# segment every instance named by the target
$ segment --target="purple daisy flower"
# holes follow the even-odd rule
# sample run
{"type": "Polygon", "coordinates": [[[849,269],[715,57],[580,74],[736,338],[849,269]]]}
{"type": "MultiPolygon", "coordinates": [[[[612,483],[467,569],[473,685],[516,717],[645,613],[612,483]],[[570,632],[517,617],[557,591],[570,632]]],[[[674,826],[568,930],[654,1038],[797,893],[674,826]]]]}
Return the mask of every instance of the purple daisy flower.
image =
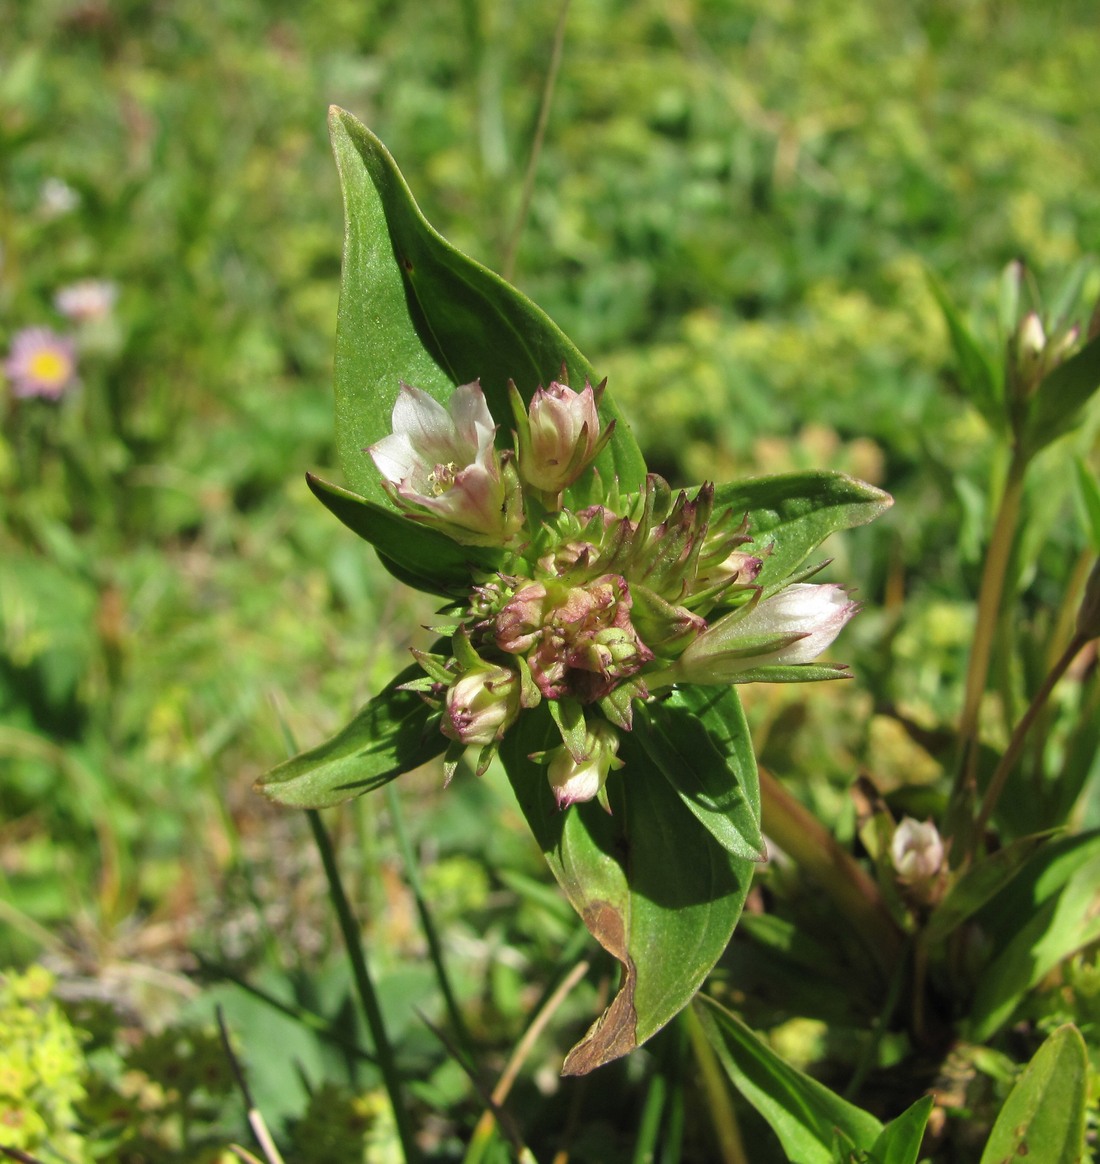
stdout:
{"type": "Polygon", "coordinates": [[[3,371],[12,383],[13,392],[16,397],[39,397],[55,400],[76,382],[76,367],[75,348],[72,340],[44,327],[32,327],[20,330],[13,337],[8,358],[3,365],[3,371]]]}

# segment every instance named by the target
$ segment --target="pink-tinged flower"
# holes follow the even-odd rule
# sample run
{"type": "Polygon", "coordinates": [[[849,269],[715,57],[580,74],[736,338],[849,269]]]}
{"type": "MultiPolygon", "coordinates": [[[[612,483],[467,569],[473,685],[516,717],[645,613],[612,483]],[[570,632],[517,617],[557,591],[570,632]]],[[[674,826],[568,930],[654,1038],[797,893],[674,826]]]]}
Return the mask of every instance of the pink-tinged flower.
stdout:
{"type": "Polygon", "coordinates": [[[516,534],[522,525],[523,516],[513,469],[504,465],[494,446],[495,427],[478,381],[456,388],[446,407],[418,388],[402,384],[392,415],[393,432],[368,449],[397,505],[413,509],[409,516],[436,526],[463,544],[503,544],[516,534]]]}
{"type": "Polygon", "coordinates": [[[94,279],[84,279],[59,289],[54,296],[54,304],[59,312],[72,321],[82,323],[98,321],[107,318],[113,310],[118,294],[118,285],[108,280],[94,279]]]}
{"type": "Polygon", "coordinates": [[[537,388],[526,411],[515,387],[511,386],[513,408],[517,424],[517,440],[520,476],[527,485],[550,498],[554,498],[577,479],[609,440],[615,422],[611,422],[601,433],[598,406],[603,384],[594,389],[589,383],[579,394],[556,380],[546,388],[537,388]]]}
{"type": "Polygon", "coordinates": [[[622,768],[623,762],[617,759],[619,735],[615,728],[605,721],[597,719],[587,725],[584,752],[579,758],[573,755],[564,744],[547,753],[548,767],[548,780],[559,809],[597,797],[602,791],[611,768],[622,768]]]}
{"type": "Polygon", "coordinates": [[[11,381],[14,395],[18,397],[39,397],[55,400],[76,382],[75,348],[71,340],[43,327],[32,327],[17,332],[13,338],[9,355],[3,366],[4,372],[11,381]]]}
{"type": "Polygon", "coordinates": [[[626,581],[619,575],[606,575],[582,585],[571,587],[553,583],[532,582],[519,589],[497,615],[495,629],[497,646],[508,653],[525,655],[535,683],[544,697],[554,699],[572,695],[587,704],[606,696],[619,682],[632,676],[653,658],[653,653],[639,637],[631,619],[632,598],[626,581]]]}
{"type": "Polygon", "coordinates": [[[904,884],[914,884],[933,881],[944,867],[946,848],[935,825],[930,821],[922,823],[910,817],[904,817],[896,827],[891,843],[891,859],[899,880],[904,884]]]}
{"type": "Polygon", "coordinates": [[[515,672],[507,668],[487,665],[464,674],[448,689],[441,729],[447,737],[467,746],[484,746],[500,740],[519,714],[521,685],[515,672]]]}
{"type": "Polygon", "coordinates": [[[651,688],[673,682],[709,684],[736,683],[743,672],[765,666],[799,666],[813,661],[831,644],[859,607],[840,586],[832,584],[821,585],[800,583],[791,585],[750,608],[744,607],[721,618],[691,642],[674,664],[656,676],[649,677],[651,688]]]}

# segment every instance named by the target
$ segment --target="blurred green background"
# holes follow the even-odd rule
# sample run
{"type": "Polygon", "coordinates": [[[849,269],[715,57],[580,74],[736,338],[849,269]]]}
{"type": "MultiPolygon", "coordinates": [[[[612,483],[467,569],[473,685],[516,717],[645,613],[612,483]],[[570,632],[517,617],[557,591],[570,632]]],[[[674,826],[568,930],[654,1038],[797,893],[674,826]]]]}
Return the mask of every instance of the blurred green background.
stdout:
{"type": "MultiPolygon", "coordinates": [[[[0,397],[0,965],[49,955],[65,973],[93,977],[122,966],[120,991],[148,1006],[155,966],[169,996],[189,997],[196,945],[241,965],[313,966],[328,946],[323,897],[301,819],[265,807],[250,783],[286,753],[285,726],[302,747],[335,730],[394,670],[432,608],[397,584],[307,493],[304,470],[339,478],[332,462],[330,379],[343,217],[324,124],[328,104],[346,107],[386,141],[430,221],[461,250],[499,270],[515,226],[560,6],[507,0],[304,0],[0,0],[0,346],[31,325],[76,335],[80,385],[57,402],[0,397]],[[54,307],[57,290],[85,277],[115,282],[118,302],[105,321],[73,326],[54,307]]],[[[958,703],[992,454],[981,420],[954,389],[944,329],[926,280],[932,271],[993,337],[997,273],[1012,258],[1052,281],[1100,239],[1100,121],[1093,115],[1100,42],[1089,0],[819,0],[573,0],[529,214],[516,255],[514,282],[547,310],[605,375],[655,468],[678,484],[804,467],[845,469],[895,493],[899,504],[886,520],[828,546],[839,560],[830,577],[858,583],[868,610],[837,648],[863,679],[810,697],[754,691],[749,706],[766,757],[811,780],[809,799],[837,810],[855,767],[871,764],[884,781],[936,765],[871,713],[898,698],[931,722],[958,703]],[[898,631],[888,670],[876,648],[887,630],[898,631]]],[[[444,798],[431,771],[413,776],[415,838],[446,924],[491,934],[485,1028],[520,1029],[525,977],[569,927],[545,902],[529,924],[511,909],[542,866],[494,784],[460,779],[444,798]]],[[[382,808],[364,801],[335,822],[391,967],[418,951],[382,808]]],[[[1062,447],[1038,467],[1031,505],[1045,569],[1024,598],[1037,609],[1054,600],[1084,541],[1062,447]]],[[[1094,425],[1072,439],[1075,454],[1094,458],[1094,425]]]]}

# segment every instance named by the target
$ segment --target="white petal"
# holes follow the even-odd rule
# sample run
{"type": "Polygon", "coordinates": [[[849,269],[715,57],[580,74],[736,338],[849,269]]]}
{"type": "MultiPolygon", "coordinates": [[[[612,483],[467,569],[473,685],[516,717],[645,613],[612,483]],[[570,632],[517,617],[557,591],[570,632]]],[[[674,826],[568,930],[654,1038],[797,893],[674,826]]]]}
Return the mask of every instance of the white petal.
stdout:
{"type": "Polygon", "coordinates": [[[413,447],[423,460],[435,463],[455,459],[453,455],[456,443],[455,425],[447,409],[427,393],[420,389],[403,383],[392,412],[392,426],[394,434],[405,434],[413,447]]]}

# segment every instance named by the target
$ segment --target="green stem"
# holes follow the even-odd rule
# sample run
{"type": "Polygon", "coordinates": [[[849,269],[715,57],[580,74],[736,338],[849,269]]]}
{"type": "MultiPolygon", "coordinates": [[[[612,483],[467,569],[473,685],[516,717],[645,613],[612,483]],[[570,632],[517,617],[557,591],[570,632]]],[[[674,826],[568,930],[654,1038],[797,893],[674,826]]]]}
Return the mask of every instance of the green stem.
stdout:
{"type": "Polygon", "coordinates": [[[1086,636],[1076,633],[1052,668],[1017,725],[987,787],[975,824],[974,836],[980,838],[1002,793],[1006,782],[1020,754],[1032,725],[1045,706],[1053,689],[1088,640],[1086,636]]]}
{"type": "Polygon", "coordinates": [[[976,789],[976,771],[979,737],[979,715],[988,677],[990,663],[1004,591],[1004,585],[1020,515],[1028,457],[1017,448],[1013,453],[985,559],[977,603],[977,616],[967,673],[963,707],[958,728],[958,764],[951,802],[956,814],[973,799],[976,789]]]}
{"type": "Polygon", "coordinates": [[[696,1007],[700,1005],[696,1000],[686,1012],[688,1031],[707,1102],[707,1108],[716,1134],[718,1154],[723,1164],[750,1164],[746,1152],[731,1094],[717,1057],[696,1012],[696,1007]]]}
{"type": "Polygon", "coordinates": [[[399,798],[395,784],[391,783],[386,786],[387,803],[393,830],[405,867],[408,882],[413,894],[420,922],[428,947],[430,957],[453,1031],[463,1052],[472,1063],[475,1059],[473,1042],[458,1005],[445,964],[442,944],[423,893],[418,866],[405,826],[399,798]]]}
{"type": "Polygon", "coordinates": [[[551,104],[562,56],[570,0],[564,0],[555,31],[550,60],[542,94],[535,133],[523,183],[520,206],[511,235],[508,240],[501,267],[501,275],[508,283],[513,280],[516,257],[520,240],[528,215],[533,194],[538,164],[544,142],[551,104]]]}
{"type": "Polygon", "coordinates": [[[366,962],[357,922],[344,891],[331,840],[318,811],[310,809],[306,813],[316,845],[320,854],[357,989],[373,1042],[378,1064],[393,1110],[396,1127],[406,1162],[410,1164],[420,1159],[405,1103],[403,1088],[392,1046],[389,1040],[375,989],[366,962]]]}
{"type": "Polygon", "coordinates": [[[903,952],[903,935],[888,910],[875,882],[836,840],[829,831],[768,772],[762,767],[759,772],[764,832],[809,875],[817,881],[849,921],[887,982],[891,981],[903,952]]]}

